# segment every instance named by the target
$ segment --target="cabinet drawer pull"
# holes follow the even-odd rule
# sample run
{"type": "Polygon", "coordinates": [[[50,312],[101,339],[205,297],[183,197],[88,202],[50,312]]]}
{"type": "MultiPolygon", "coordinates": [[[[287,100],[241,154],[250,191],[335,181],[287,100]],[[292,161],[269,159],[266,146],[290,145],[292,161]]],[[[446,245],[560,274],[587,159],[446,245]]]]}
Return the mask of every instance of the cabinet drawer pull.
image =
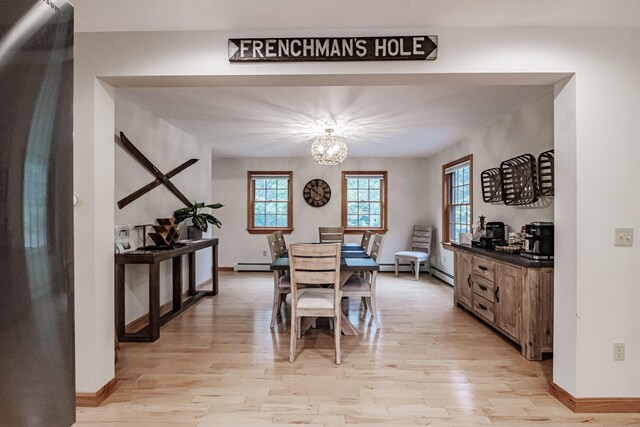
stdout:
{"type": "Polygon", "coordinates": [[[478,303],[479,308],[483,309],[484,310],[488,310],[488,308],[481,303],[478,303]]]}
{"type": "Polygon", "coordinates": [[[484,266],[480,265],[479,266],[478,265],[479,269],[484,271],[488,270],[488,268],[484,266]]]}
{"type": "Polygon", "coordinates": [[[478,285],[481,290],[485,291],[489,290],[488,289],[486,286],[482,285],[478,285]]]}

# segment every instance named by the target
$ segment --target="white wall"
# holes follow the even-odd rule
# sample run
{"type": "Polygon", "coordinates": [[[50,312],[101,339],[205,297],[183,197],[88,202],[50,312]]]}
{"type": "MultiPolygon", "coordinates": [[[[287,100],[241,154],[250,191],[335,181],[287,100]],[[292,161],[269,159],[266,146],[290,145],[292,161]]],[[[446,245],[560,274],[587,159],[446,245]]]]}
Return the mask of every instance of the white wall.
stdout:
{"type": "MultiPolygon", "coordinates": [[[[219,261],[220,266],[234,266],[238,263],[270,263],[270,255],[263,256],[263,251],[268,249],[265,234],[251,234],[247,233],[247,171],[293,171],[293,204],[294,232],[284,237],[289,242],[313,242],[318,240],[318,226],[341,226],[341,171],[388,171],[388,231],[385,235],[380,263],[394,263],[393,254],[400,250],[406,250],[413,225],[424,222],[426,206],[423,193],[425,173],[421,159],[348,158],[341,166],[325,166],[315,163],[310,155],[306,158],[242,158],[233,159],[221,158],[213,160],[213,192],[215,201],[226,205],[216,213],[223,224],[220,234],[219,261]],[[332,188],[332,197],[328,204],[320,208],[311,207],[303,200],[302,193],[304,185],[313,178],[324,179],[332,188]]],[[[346,242],[359,242],[362,234],[346,234],[346,242]]]]}
{"type": "MultiPolygon", "coordinates": [[[[461,81],[527,82],[562,78],[575,73],[571,91],[575,90],[575,139],[567,132],[561,132],[555,122],[556,165],[570,185],[559,187],[555,199],[564,201],[563,214],[555,213],[556,225],[562,215],[564,224],[576,224],[576,235],[558,230],[559,235],[570,236],[557,251],[555,287],[560,291],[555,301],[556,311],[571,311],[567,316],[555,315],[556,322],[566,322],[569,316],[575,316],[575,328],[556,327],[556,341],[568,344],[555,347],[554,366],[572,370],[572,375],[555,368],[554,381],[577,397],[598,396],[640,397],[640,339],[638,335],[640,289],[634,279],[638,274],[639,244],[631,248],[613,247],[613,229],[618,226],[640,228],[640,188],[636,172],[640,149],[637,139],[640,134],[640,43],[639,28],[439,28],[390,28],[320,31],[328,35],[401,34],[438,33],[440,43],[438,60],[375,63],[229,64],[226,43],[229,37],[291,37],[292,31],[197,32],[115,33],[76,34],[75,44],[74,127],[74,163],[75,191],[81,200],[75,211],[76,346],[78,391],[94,392],[113,377],[113,260],[112,256],[113,214],[113,94],[109,85],[141,84],[149,82],[141,76],[155,76],[153,84],[275,85],[280,84],[435,84],[451,73],[461,81]],[[627,342],[627,361],[613,362],[613,342],[627,342]],[[183,79],[163,80],[162,76],[179,76],[183,79]],[[559,144],[567,144],[566,150],[559,150],[559,144]]],[[[295,36],[318,35],[319,29],[293,31],[295,36]]],[[[555,99],[569,95],[564,88],[555,99]]]]}
{"type": "MultiPolygon", "coordinates": [[[[473,154],[473,224],[477,223],[480,215],[486,216],[486,221],[502,221],[509,227],[509,231],[520,231],[521,226],[532,221],[553,221],[553,198],[547,197],[541,198],[535,205],[519,207],[485,203],[482,198],[481,173],[487,169],[500,166],[501,161],[523,154],[529,153],[536,157],[542,152],[554,148],[554,132],[553,87],[548,87],[545,95],[515,112],[488,126],[448,148],[428,158],[424,167],[428,175],[428,220],[442,230],[442,165],[446,164],[469,154],[473,154]]],[[[453,253],[438,244],[434,249],[432,262],[435,267],[449,274],[453,274],[453,253]]],[[[438,232],[439,242],[443,240],[438,232]]]]}
{"type": "MultiPolygon", "coordinates": [[[[196,158],[200,160],[170,180],[190,200],[208,202],[211,196],[211,150],[201,144],[194,138],[120,95],[116,92],[115,105],[115,135],[123,132],[128,138],[161,172],[166,173],[188,159],[196,158]]],[[[183,207],[183,203],[162,184],[120,210],[114,203],[115,224],[125,224],[134,225],[155,223],[155,218],[170,217],[176,209],[183,207]]],[[[156,178],[144,167],[118,142],[115,146],[115,200],[120,200],[156,178]]],[[[148,265],[128,265],[125,274],[125,322],[129,323],[148,312],[148,265]]],[[[211,278],[212,257],[210,248],[196,252],[196,285],[211,278]]],[[[164,262],[160,264],[161,305],[172,299],[172,275],[171,262],[164,262]]],[[[188,285],[188,258],[183,256],[183,289],[186,290],[188,285]]],[[[134,230],[132,234],[134,247],[142,246],[141,231],[134,230]]],[[[182,223],[181,228],[186,238],[186,224],[182,223]]],[[[146,244],[154,244],[149,240],[146,244]]]]}

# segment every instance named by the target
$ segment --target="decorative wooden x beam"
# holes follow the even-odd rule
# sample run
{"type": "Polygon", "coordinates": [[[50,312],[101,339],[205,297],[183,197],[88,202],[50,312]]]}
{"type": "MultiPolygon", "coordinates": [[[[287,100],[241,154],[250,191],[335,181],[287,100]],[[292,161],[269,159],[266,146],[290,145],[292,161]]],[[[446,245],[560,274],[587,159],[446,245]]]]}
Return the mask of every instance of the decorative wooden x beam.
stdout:
{"type": "Polygon", "coordinates": [[[132,142],[121,131],[120,139],[124,147],[146,168],[157,178],[155,180],[146,185],[117,202],[118,207],[121,209],[148,192],[157,187],[163,184],[187,206],[191,206],[192,202],[170,181],[170,179],[197,162],[200,159],[190,159],[166,174],[164,174],[134,146],[132,142]]]}

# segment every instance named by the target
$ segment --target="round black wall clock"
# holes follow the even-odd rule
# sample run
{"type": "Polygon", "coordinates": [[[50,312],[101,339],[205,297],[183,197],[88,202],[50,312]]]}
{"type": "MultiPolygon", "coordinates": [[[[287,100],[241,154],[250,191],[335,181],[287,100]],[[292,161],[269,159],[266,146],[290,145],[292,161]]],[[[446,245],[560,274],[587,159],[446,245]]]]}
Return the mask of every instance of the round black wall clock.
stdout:
{"type": "Polygon", "coordinates": [[[303,192],[303,196],[306,202],[310,205],[314,207],[321,207],[328,203],[331,197],[331,188],[324,180],[320,179],[311,179],[305,186],[303,192]]]}

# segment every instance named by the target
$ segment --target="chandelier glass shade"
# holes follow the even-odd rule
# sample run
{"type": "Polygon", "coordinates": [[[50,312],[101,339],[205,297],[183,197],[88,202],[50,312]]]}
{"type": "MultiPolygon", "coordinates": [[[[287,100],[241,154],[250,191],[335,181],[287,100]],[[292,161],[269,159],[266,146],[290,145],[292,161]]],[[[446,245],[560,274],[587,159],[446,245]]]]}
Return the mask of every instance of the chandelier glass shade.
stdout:
{"type": "Polygon", "coordinates": [[[332,135],[333,129],[325,129],[326,134],[319,137],[313,143],[311,151],[313,159],[318,163],[324,165],[337,165],[342,163],[345,159],[347,155],[347,145],[345,140],[341,137],[332,135]]]}

